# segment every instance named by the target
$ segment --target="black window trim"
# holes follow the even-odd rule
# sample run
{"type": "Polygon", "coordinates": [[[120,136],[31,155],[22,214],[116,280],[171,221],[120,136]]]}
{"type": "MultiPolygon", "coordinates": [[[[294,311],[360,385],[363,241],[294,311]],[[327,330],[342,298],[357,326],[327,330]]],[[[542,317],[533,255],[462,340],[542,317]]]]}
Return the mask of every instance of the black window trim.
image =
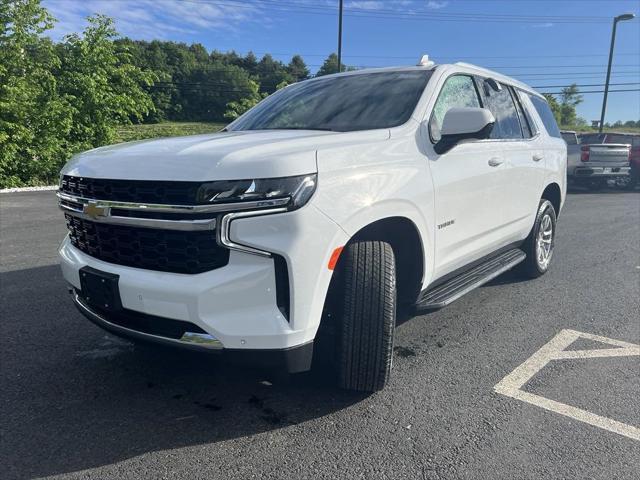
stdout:
{"type": "Polygon", "coordinates": [[[518,87],[513,87],[517,97],[522,107],[523,112],[532,132],[532,136],[528,140],[534,139],[540,136],[540,128],[537,124],[531,113],[521,98],[521,94],[532,95],[538,95],[533,92],[528,91],[518,87]]]}

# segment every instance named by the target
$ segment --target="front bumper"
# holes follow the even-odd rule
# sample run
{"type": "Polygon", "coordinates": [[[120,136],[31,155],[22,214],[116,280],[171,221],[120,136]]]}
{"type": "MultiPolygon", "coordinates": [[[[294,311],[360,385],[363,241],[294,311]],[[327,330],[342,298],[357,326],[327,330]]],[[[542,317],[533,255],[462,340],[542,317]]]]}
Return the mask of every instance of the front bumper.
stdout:
{"type": "Polygon", "coordinates": [[[103,312],[98,311],[90,306],[80,298],[77,292],[73,291],[73,300],[75,305],[82,314],[93,323],[107,331],[122,337],[146,342],[187,349],[195,351],[220,354],[232,363],[258,365],[262,367],[278,368],[290,373],[296,373],[310,370],[313,356],[313,341],[295,347],[280,349],[263,349],[259,350],[235,349],[224,349],[221,343],[211,335],[195,333],[185,334],[179,339],[173,339],[165,336],[147,333],[115,323],[103,312]]]}
{"type": "MultiPolygon", "coordinates": [[[[327,267],[333,249],[346,243],[348,235],[311,204],[295,211],[233,220],[230,226],[230,240],[281,256],[287,264],[290,308],[288,319],[278,307],[275,261],[272,257],[231,250],[227,266],[193,275],[146,270],[108,263],[89,256],[73,246],[67,237],[62,243],[59,251],[64,278],[77,290],[81,289],[79,273],[81,268],[88,267],[118,275],[118,288],[123,309],[148,315],[187,322],[196,325],[215,340],[205,349],[244,350],[286,350],[309,344],[313,341],[320,322],[325,298],[332,272],[327,267]]],[[[99,319],[81,307],[83,314],[102,327],[115,333],[178,346],[190,346],[190,342],[150,338],[139,332],[124,331],[109,325],[108,318],[99,319]]]]}

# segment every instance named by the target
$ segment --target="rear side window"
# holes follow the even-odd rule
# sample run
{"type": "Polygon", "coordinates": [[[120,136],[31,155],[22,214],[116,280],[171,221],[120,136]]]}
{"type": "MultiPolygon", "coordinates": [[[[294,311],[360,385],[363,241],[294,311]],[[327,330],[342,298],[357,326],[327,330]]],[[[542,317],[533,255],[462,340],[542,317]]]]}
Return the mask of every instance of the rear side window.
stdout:
{"type": "Polygon", "coordinates": [[[576,134],[572,133],[561,133],[562,137],[568,145],[574,145],[578,144],[576,134]]]}
{"type": "Polygon", "coordinates": [[[580,137],[580,143],[583,144],[598,144],[603,143],[604,139],[604,134],[582,134],[580,137]]]}
{"type": "Polygon", "coordinates": [[[483,90],[486,106],[494,115],[496,122],[489,138],[496,139],[522,139],[523,135],[516,107],[509,88],[505,85],[499,84],[502,88],[498,91],[495,90],[485,81],[483,90]]]}
{"type": "Polygon", "coordinates": [[[640,146],[640,136],[625,135],[613,134],[607,134],[605,141],[605,143],[618,144],[627,144],[631,145],[635,147],[640,146]]]}
{"type": "Polygon", "coordinates": [[[475,107],[477,108],[481,106],[477,91],[472,77],[464,75],[455,75],[448,78],[445,82],[438,96],[429,121],[429,129],[431,138],[434,143],[439,141],[441,137],[441,132],[442,122],[447,111],[452,108],[475,107]]]}
{"type": "Polygon", "coordinates": [[[516,90],[510,87],[511,92],[517,111],[519,118],[522,131],[524,138],[530,138],[534,136],[532,124],[531,119],[525,114],[525,110],[522,104],[521,98],[518,95],[516,90]]]}
{"type": "Polygon", "coordinates": [[[553,114],[547,102],[543,99],[535,95],[528,94],[528,95],[538,114],[539,115],[548,134],[553,137],[561,138],[561,134],[553,114]]]}

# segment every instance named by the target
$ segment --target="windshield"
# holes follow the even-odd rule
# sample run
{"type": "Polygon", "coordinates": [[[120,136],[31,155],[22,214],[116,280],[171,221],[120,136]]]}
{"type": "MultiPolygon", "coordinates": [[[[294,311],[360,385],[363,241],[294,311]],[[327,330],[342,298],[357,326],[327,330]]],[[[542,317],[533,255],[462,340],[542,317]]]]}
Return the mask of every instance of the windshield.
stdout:
{"type": "Polygon", "coordinates": [[[416,71],[385,72],[336,76],[308,81],[293,85],[277,92],[246,113],[230,126],[229,130],[304,129],[314,130],[349,131],[389,128],[403,124],[409,119],[431,75],[431,71],[415,70],[416,71]]]}

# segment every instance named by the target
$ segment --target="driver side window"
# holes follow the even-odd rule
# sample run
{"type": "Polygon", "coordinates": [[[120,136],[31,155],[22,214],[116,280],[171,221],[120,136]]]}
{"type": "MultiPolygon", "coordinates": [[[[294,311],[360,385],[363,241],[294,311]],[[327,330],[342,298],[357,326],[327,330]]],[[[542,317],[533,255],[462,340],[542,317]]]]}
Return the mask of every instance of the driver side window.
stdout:
{"type": "Polygon", "coordinates": [[[441,137],[441,132],[442,122],[447,111],[452,108],[465,107],[481,107],[479,97],[472,77],[465,75],[455,75],[448,78],[445,82],[440,92],[433,109],[429,122],[429,129],[431,140],[435,143],[439,141],[441,137]]]}

